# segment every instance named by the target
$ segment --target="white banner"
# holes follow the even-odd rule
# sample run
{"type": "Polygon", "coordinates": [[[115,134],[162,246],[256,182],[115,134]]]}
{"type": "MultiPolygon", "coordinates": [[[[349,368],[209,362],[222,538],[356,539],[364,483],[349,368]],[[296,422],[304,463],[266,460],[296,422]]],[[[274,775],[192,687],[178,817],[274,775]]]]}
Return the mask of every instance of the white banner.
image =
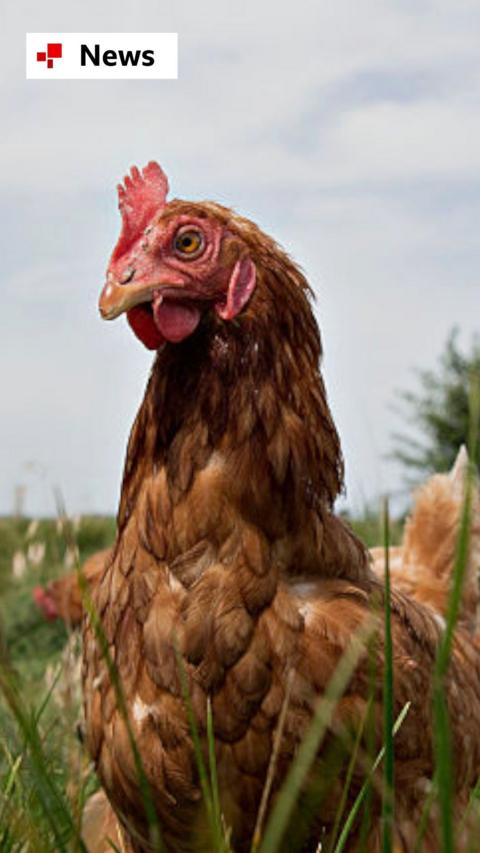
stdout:
{"type": "Polygon", "coordinates": [[[75,79],[79,80],[98,79],[111,80],[174,79],[178,78],[178,37],[176,33],[26,33],[26,79],[75,79]]]}

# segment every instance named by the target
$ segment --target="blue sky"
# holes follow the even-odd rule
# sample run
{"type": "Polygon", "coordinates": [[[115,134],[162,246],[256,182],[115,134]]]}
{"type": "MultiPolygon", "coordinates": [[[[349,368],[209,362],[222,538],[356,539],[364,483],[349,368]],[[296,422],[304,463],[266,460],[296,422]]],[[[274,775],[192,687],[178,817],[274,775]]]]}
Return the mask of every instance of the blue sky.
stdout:
{"type": "Polygon", "coordinates": [[[15,485],[27,485],[26,509],[33,513],[53,513],[52,485],[60,485],[71,512],[115,510],[126,438],[144,387],[150,359],[121,321],[106,325],[98,319],[96,305],[108,257],[119,230],[114,186],[131,164],[157,159],[168,172],[174,196],[213,199],[232,205],[273,234],[305,269],[317,295],[317,314],[324,341],[326,381],[346,456],[348,501],[355,507],[383,492],[397,493],[402,487],[401,471],[385,458],[400,420],[391,409],[395,388],[413,385],[413,367],[433,365],[452,325],[459,324],[465,345],[479,325],[480,117],[479,2],[352,2],[320,3],[300,0],[283,10],[278,3],[164,2],[113,2],[72,4],[5,0],[0,15],[3,71],[0,84],[2,110],[0,228],[2,268],[0,331],[4,354],[0,364],[0,512],[11,511],[15,485]],[[24,34],[28,31],[179,31],[180,80],[133,82],[25,81],[24,77],[24,34]]]}

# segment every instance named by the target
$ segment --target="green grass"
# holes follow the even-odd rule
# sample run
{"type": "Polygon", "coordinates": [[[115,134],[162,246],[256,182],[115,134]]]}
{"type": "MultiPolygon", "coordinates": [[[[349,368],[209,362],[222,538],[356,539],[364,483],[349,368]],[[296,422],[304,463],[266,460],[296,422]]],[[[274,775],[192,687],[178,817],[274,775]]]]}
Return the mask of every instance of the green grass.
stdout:
{"type": "MultiPolygon", "coordinates": [[[[34,587],[71,570],[72,559],[64,534],[57,521],[0,518],[0,620],[1,642],[0,683],[0,852],[23,851],[82,850],[79,833],[81,814],[85,800],[98,784],[77,734],[80,711],[79,637],[70,637],[61,621],[47,624],[33,603],[32,592],[34,587]]],[[[75,533],[81,560],[113,541],[114,533],[113,519],[84,517],[75,533]]]]}

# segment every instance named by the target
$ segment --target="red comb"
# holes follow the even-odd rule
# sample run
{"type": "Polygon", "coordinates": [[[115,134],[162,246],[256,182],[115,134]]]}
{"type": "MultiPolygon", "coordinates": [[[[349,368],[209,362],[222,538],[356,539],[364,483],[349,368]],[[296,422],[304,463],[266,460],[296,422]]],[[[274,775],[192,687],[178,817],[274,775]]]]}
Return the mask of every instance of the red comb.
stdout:
{"type": "Polygon", "coordinates": [[[155,214],[165,206],[168,189],[168,179],[159,165],[152,160],[141,172],[135,166],[131,168],[131,173],[124,178],[124,183],[118,185],[119,208],[122,216],[122,230],[111,260],[117,260],[143,232],[155,214]]]}

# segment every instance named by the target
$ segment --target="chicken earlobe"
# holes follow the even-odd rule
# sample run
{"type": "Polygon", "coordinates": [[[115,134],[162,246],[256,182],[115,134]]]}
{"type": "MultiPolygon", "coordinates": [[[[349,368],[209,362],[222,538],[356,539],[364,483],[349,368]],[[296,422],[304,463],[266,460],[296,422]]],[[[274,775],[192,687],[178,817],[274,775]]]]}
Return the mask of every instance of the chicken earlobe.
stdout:
{"type": "Polygon", "coordinates": [[[217,303],[215,307],[218,314],[222,319],[229,321],[238,315],[248,302],[254,291],[256,282],[256,268],[251,258],[247,256],[236,263],[232,272],[228,286],[225,304],[217,303]]]}

